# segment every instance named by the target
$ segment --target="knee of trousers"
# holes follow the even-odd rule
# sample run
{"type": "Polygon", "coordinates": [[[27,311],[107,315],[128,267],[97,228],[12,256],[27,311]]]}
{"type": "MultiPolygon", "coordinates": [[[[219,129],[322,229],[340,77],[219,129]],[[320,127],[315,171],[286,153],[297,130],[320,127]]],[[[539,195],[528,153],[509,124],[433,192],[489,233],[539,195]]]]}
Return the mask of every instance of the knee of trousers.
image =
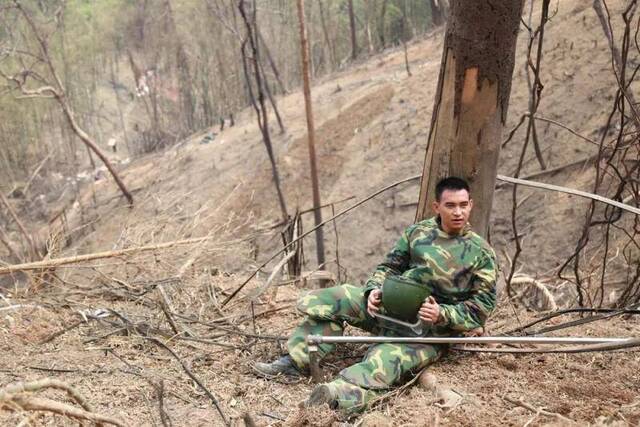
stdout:
{"type": "Polygon", "coordinates": [[[396,385],[403,383],[408,380],[420,370],[439,359],[444,350],[442,346],[424,345],[389,344],[378,344],[370,348],[362,361],[344,369],[340,373],[340,377],[352,384],[371,390],[386,390],[396,385]]]}
{"type": "Polygon", "coordinates": [[[348,284],[341,285],[328,288],[309,291],[304,294],[299,298],[296,306],[297,310],[312,319],[333,321],[337,322],[348,321],[359,321],[364,320],[365,316],[364,299],[364,289],[348,284]]]}

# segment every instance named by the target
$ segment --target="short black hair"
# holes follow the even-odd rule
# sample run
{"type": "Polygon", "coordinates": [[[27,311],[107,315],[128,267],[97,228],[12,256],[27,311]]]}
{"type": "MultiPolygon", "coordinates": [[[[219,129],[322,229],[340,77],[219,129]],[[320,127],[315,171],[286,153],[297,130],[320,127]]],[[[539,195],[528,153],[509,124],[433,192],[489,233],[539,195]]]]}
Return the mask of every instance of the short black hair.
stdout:
{"type": "Polygon", "coordinates": [[[455,190],[453,191],[461,190],[465,190],[470,194],[470,189],[469,185],[466,180],[455,176],[452,176],[441,179],[436,185],[435,192],[436,201],[440,201],[442,194],[445,190],[455,190]]]}

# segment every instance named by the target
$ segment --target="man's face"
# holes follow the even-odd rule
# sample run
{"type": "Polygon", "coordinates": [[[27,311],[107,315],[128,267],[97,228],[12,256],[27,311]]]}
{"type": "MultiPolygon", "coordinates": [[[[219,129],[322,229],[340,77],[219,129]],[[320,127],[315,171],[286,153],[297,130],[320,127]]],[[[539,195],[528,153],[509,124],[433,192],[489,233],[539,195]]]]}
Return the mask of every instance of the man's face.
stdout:
{"type": "Polygon", "coordinates": [[[433,209],[441,217],[441,225],[444,231],[451,235],[455,235],[460,233],[466,224],[468,220],[473,206],[473,202],[470,198],[469,193],[465,190],[444,190],[439,201],[435,201],[433,205],[433,209]]]}

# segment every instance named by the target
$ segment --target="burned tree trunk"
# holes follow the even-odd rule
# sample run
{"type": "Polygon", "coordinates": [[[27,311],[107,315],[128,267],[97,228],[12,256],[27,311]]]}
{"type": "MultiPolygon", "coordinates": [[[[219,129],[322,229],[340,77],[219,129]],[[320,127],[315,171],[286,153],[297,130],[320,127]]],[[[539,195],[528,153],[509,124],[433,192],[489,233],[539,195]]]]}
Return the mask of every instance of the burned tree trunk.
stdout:
{"type": "Polygon", "coordinates": [[[492,5],[487,2],[466,2],[462,0],[453,0],[451,4],[444,45],[442,61],[425,160],[416,219],[420,220],[430,215],[430,209],[434,198],[433,194],[437,181],[445,176],[454,175],[467,179],[470,184],[475,206],[471,219],[474,229],[483,236],[487,234],[494,189],[500,145],[508,108],[518,28],[523,5],[523,0],[505,0],[492,5]]]}

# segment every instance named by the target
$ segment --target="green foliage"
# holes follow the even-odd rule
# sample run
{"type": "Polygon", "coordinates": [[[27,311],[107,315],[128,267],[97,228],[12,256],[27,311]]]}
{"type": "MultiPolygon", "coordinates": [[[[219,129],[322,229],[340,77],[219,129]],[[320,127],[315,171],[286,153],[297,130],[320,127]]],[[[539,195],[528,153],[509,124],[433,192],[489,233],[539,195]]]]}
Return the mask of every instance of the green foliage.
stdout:
{"type": "MultiPolygon", "coordinates": [[[[148,139],[170,134],[172,141],[218,122],[220,118],[247,106],[249,101],[240,55],[240,38],[245,37],[245,29],[237,11],[237,2],[218,0],[22,0],[38,31],[47,41],[48,54],[82,126],[101,143],[112,134],[121,135],[127,127],[133,141],[133,153],[137,139],[145,139],[146,146],[156,146],[148,139]],[[134,73],[153,70],[155,80],[151,93],[140,99],[135,98],[134,73]],[[116,98],[128,105],[132,115],[123,125],[117,115],[116,98]],[[129,52],[135,64],[130,63],[129,52]]],[[[8,158],[26,170],[48,151],[56,151],[68,163],[69,153],[76,142],[66,129],[58,105],[49,99],[16,100],[16,90],[0,91],[0,163],[8,158]]],[[[261,47],[262,62],[269,87],[279,92],[274,73],[266,58],[267,47],[286,86],[291,87],[300,83],[300,69],[297,13],[295,2],[283,0],[258,0],[258,26],[266,44],[261,47]]],[[[427,27],[428,2],[421,0],[388,0],[382,26],[381,19],[383,0],[353,0],[360,56],[365,54],[370,39],[373,50],[384,48],[379,32],[381,27],[387,47],[427,27]],[[403,8],[410,9],[412,32],[403,27],[403,8]]],[[[312,50],[312,63],[316,73],[330,71],[343,65],[350,57],[351,46],[347,0],[322,0],[325,27],[320,23],[320,1],[306,1],[306,17],[312,50]]],[[[4,11],[0,24],[0,39],[11,53],[0,58],[0,70],[7,74],[18,73],[26,67],[41,77],[41,81],[28,78],[28,88],[57,84],[47,64],[36,60],[42,53],[33,32],[24,18],[13,8],[4,11]]]]}

